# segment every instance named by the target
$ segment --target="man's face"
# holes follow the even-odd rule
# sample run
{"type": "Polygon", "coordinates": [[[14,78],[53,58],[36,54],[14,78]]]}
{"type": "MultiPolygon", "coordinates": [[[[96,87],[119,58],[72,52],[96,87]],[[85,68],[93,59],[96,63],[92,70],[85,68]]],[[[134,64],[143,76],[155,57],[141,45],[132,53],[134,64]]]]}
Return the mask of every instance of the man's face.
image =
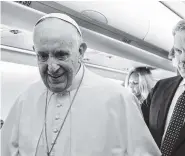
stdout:
{"type": "Polygon", "coordinates": [[[180,74],[184,79],[185,77],[185,31],[180,31],[182,32],[177,32],[175,36],[174,37],[174,56],[173,61],[176,63],[174,63],[180,74]]]}
{"type": "Polygon", "coordinates": [[[140,94],[139,85],[139,75],[137,73],[133,73],[130,75],[129,82],[129,86],[130,90],[136,97],[140,96],[141,92],[140,94]]]}
{"type": "Polygon", "coordinates": [[[72,25],[61,20],[52,18],[53,19],[47,19],[39,24],[35,27],[33,41],[34,39],[34,48],[37,54],[39,70],[43,81],[47,88],[54,92],[62,92],[64,91],[71,86],[74,77],[80,65],[79,62],[79,57],[81,56],[79,52],[79,44],[77,35],[79,35],[76,30],[72,25]]]}

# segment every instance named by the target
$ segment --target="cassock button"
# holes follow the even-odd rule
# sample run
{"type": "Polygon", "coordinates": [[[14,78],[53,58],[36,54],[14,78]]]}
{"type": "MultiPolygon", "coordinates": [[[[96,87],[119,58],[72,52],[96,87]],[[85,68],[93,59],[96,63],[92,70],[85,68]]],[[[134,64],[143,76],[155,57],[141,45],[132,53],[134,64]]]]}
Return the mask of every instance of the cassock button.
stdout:
{"type": "Polygon", "coordinates": [[[57,103],[57,106],[58,108],[62,106],[63,105],[59,103],[58,105],[57,103]]]}
{"type": "Polygon", "coordinates": [[[51,144],[53,146],[55,144],[54,141],[54,139],[51,144]]]}
{"type": "Polygon", "coordinates": [[[57,120],[61,118],[59,117],[61,116],[57,115],[55,116],[55,120],[57,120]]]}
{"type": "Polygon", "coordinates": [[[52,131],[55,133],[59,132],[58,131],[58,129],[56,128],[52,131]]]}
{"type": "Polygon", "coordinates": [[[56,153],[52,152],[51,151],[50,156],[54,156],[55,154],[56,153]]]}

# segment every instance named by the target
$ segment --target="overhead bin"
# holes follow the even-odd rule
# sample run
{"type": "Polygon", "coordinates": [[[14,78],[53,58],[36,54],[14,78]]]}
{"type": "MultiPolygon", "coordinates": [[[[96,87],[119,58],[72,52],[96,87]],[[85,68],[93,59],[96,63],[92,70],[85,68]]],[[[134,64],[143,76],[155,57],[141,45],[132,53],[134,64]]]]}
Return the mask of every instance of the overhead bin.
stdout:
{"type": "Polygon", "coordinates": [[[185,1],[161,1],[162,5],[163,4],[176,14],[180,17],[184,19],[185,19],[185,10],[184,12],[185,8],[185,1]]]}
{"type": "MultiPolygon", "coordinates": [[[[140,49],[130,45],[114,39],[96,32],[89,30],[85,28],[81,27],[84,38],[90,48],[109,53],[126,58],[140,62],[146,64],[156,67],[171,71],[173,71],[173,68],[171,64],[168,60],[152,54],[147,51],[140,49]]],[[[45,14],[41,12],[34,9],[29,8],[14,2],[1,2],[2,12],[2,24],[20,29],[21,29],[30,33],[32,32],[34,25],[39,18],[45,14]]],[[[27,38],[28,42],[29,41],[33,40],[31,38],[27,38]]]]}
{"type": "MultiPolygon", "coordinates": [[[[83,12],[87,10],[91,11],[95,11],[104,15],[107,20],[107,25],[109,25],[123,31],[127,33],[135,36],[141,39],[143,39],[145,36],[148,30],[149,26],[149,19],[140,17],[142,16],[140,12],[136,7],[138,7],[138,5],[134,3],[136,2],[116,1],[118,2],[110,1],[91,1],[93,2],[83,1],[78,2],[72,1],[58,1],[59,4],[67,7],[80,13],[84,15],[83,12]]],[[[88,17],[96,21],[101,22],[103,21],[98,20],[95,15],[90,16],[90,15],[86,17],[88,17]]],[[[139,7],[144,7],[140,5],[139,5],[139,7]]]]}
{"type": "Polygon", "coordinates": [[[153,44],[159,47],[168,51],[170,51],[173,45],[173,38],[172,31],[174,27],[181,18],[162,4],[160,2],[156,1],[155,1],[150,8],[151,9],[150,20],[150,26],[147,34],[144,40],[149,43],[153,44]]]}
{"type": "Polygon", "coordinates": [[[103,51],[115,55],[136,61],[153,66],[159,68],[165,69],[166,70],[173,71],[173,68],[170,61],[168,60],[153,54],[146,51],[138,48],[119,41],[106,36],[87,29],[85,28],[81,28],[83,35],[84,38],[90,48],[92,48],[96,47],[99,51],[103,51]]]}
{"type": "MultiPolygon", "coordinates": [[[[111,1],[97,1],[93,2],[83,1],[78,2],[72,1],[59,1],[58,3],[76,11],[80,13],[84,13],[84,10],[89,10],[98,12],[104,15],[108,21],[107,24],[111,26],[129,34],[147,42],[165,50],[168,51],[171,49],[173,41],[172,33],[172,29],[176,23],[180,20],[180,17],[175,14],[158,1],[115,1],[117,2],[111,1]]],[[[96,19],[95,15],[89,18],[96,19]]]]}
{"type": "Polygon", "coordinates": [[[20,29],[26,31],[32,32],[34,24],[36,23],[38,19],[44,15],[46,15],[45,14],[39,11],[31,9],[32,8],[26,7],[24,6],[14,2],[8,1],[5,1],[1,2],[1,23],[10,27],[12,27],[16,29],[20,29]]]}

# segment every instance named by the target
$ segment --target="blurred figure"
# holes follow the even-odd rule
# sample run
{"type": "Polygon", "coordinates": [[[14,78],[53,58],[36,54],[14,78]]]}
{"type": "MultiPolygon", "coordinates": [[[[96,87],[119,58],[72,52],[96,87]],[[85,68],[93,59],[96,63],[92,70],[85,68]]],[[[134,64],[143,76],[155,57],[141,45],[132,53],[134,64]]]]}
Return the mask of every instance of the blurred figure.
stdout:
{"type": "Polygon", "coordinates": [[[172,61],[173,65],[178,71],[179,75],[174,77],[169,78],[158,81],[154,88],[152,90],[147,98],[142,105],[142,111],[146,122],[156,142],[160,148],[163,156],[183,156],[185,153],[185,19],[178,22],[173,31],[174,41],[173,49],[169,52],[169,57],[172,61]]]}
{"type": "Polygon", "coordinates": [[[1,121],[0,130],[3,126],[4,122],[1,118],[0,123],[1,121]]]}
{"type": "Polygon", "coordinates": [[[146,99],[149,93],[155,84],[155,82],[152,76],[151,69],[153,68],[147,67],[138,67],[131,70],[130,71],[127,76],[125,83],[125,87],[129,89],[137,98],[140,104],[142,104],[145,99],[146,99]]]}

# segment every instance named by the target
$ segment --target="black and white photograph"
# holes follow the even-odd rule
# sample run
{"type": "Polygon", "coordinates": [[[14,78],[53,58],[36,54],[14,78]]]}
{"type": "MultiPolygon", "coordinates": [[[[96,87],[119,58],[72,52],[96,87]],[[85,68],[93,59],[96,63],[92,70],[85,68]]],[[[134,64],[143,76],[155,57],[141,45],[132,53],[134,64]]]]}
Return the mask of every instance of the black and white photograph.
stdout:
{"type": "Polygon", "coordinates": [[[143,0],[94,0],[30,1],[5,1],[0,1],[0,49],[1,53],[0,68],[0,119],[1,123],[0,128],[1,145],[0,150],[1,156],[185,156],[185,1],[176,0],[172,1],[143,0]]]}

